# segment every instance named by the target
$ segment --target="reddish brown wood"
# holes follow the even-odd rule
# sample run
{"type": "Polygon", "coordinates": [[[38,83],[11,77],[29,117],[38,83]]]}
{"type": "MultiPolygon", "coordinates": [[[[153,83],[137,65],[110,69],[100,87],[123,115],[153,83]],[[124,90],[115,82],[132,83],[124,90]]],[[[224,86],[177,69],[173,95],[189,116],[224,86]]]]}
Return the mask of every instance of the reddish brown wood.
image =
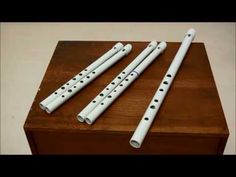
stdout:
{"type": "Polygon", "coordinates": [[[54,112],[50,115],[40,109],[38,105],[42,100],[108,50],[117,42],[113,41],[60,41],[57,46],[46,72],[25,123],[24,128],[28,138],[28,131],[31,135],[28,139],[33,154],[57,153],[70,154],[147,154],[222,154],[228,137],[229,133],[220,101],[206,52],[205,48],[203,43],[192,43],[192,44],[168,93],[145,140],[141,149],[137,149],[131,148],[128,142],[169,66],[181,43],[173,43],[169,42],[165,52],[149,67],[143,73],[100,117],[92,126],[77,121],[76,116],[119,72],[123,69],[147,46],[148,42],[130,42],[134,48],[130,54],[105,72],[95,80],[54,112]]]}

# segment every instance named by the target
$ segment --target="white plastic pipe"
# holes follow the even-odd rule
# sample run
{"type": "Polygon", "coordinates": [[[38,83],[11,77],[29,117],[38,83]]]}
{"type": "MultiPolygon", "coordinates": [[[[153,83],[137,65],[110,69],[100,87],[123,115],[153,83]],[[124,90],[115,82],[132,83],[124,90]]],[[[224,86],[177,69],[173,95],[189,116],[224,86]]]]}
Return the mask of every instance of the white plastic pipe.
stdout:
{"type": "Polygon", "coordinates": [[[124,79],[126,77],[134,70],[134,68],[138,66],[145,58],[149,54],[156,48],[157,44],[156,40],[149,43],[149,44],[133,61],[117,76],[105,87],[105,89],[100,92],[84,109],[77,115],[77,119],[81,122],[84,122],[84,120],[89,113],[99,104],[100,104],[103,99],[112,92],[114,88],[118,86],[124,79]]]}
{"type": "Polygon", "coordinates": [[[163,101],[167,93],[182,62],[186,53],[189,49],[190,45],[194,38],[196,33],[194,29],[189,29],[179,49],[170,66],[160,85],[155,94],[149,105],[140,122],[133,135],[130,140],[130,145],[135,148],[140,148],[145,137],[163,101]]]}
{"type": "Polygon", "coordinates": [[[45,109],[46,111],[46,112],[50,113],[60,106],[61,105],[75,94],[87,85],[97,77],[100,75],[114,64],[126,55],[128,55],[132,48],[133,47],[129,44],[127,44],[123,49],[109,59],[109,60],[105,62],[90,73],[85,77],[82,79],[69,89],[60,96],[55,99],[47,105],[45,109]]]}
{"type": "Polygon", "coordinates": [[[66,91],[71,87],[78,82],[87,75],[91,72],[96,68],[106,61],[123,48],[123,44],[121,43],[116,43],[111,49],[95,61],[86,68],[63,85],[58,89],[55,91],[45,99],[39,104],[42,109],[45,110],[45,107],[52,101],[66,91]]]}
{"type": "Polygon", "coordinates": [[[123,80],[108,96],[104,98],[102,102],[91,112],[86,116],[85,121],[86,123],[91,124],[109,107],[124,90],[132,83],[133,83],[136,78],[153,62],[159,54],[163,52],[166,47],[167,44],[165,42],[161,42],[153,52],[149,55],[123,80]]]}

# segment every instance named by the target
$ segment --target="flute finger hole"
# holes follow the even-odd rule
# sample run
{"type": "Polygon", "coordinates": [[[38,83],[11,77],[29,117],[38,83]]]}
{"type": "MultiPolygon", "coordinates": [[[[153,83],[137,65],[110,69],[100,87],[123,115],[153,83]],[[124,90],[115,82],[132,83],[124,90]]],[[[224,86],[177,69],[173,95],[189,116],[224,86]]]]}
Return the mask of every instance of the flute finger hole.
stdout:
{"type": "Polygon", "coordinates": [[[166,81],[162,82],[167,85],[169,83],[166,81]]]}
{"type": "Polygon", "coordinates": [[[116,83],[114,82],[110,83],[113,85],[116,83]]]}
{"type": "Polygon", "coordinates": [[[133,76],[133,74],[130,75],[133,76]]]}
{"type": "Polygon", "coordinates": [[[69,83],[65,84],[68,85],[69,85],[69,83]]]}
{"type": "Polygon", "coordinates": [[[76,86],[72,86],[75,88],[76,88],[76,86]]]}
{"type": "Polygon", "coordinates": [[[150,106],[151,109],[155,109],[155,106],[153,105],[150,106]]]}
{"type": "Polygon", "coordinates": [[[113,91],[116,92],[116,90],[113,91]]]}
{"type": "Polygon", "coordinates": [[[53,93],[56,94],[57,94],[57,92],[53,93]]]}
{"type": "Polygon", "coordinates": [[[164,91],[162,88],[158,90],[163,91],[164,91]]]}
{"type": "Polygon", "coordinates": [[[104,96],[103,92],[102,94],[101,92],[100,96],[104,96]]]}
{"type": "Polygon", "coordinates": [[[78,75],[82,76],[82,73],[81,73],[78,75]]]}
{"type": "Polygon", "coordinates": [[[130,79],[125,79],[125,81],[128,81],[130,79]]]}
{"type": "Polygon", "coordinates": [[[122,74],[125,74],[125,72],[122,72],[122,74]]]}
{"type": "Polygon", "coordinates": [[[61,89],[65,89],[65,87],[61,87],[61,89]]]}
{"type": "Polygon", "coordinates": [[[94,71],[91,73],[95,74],[95,71],[94,71]]]}
{"type": "Polygon", "coordinates": [[[147,117],[145,117],[144,120],[148,121],[150,119],[147,117]]]}
{"type": "Polygon", "coordinates": [[[82,79],[80,82],[81,83],[83,83],[82,79]]]}
{"type": "Polygon", "coordinates": [[[124,52],[125,50],[126,49],[121,50],[124,52]]]}
{"type": "Polygon", "coordinates": [[[87,78],[90,78],[90,76],[87,76],[87,78]]]}
{"type": "Polygon", "coordinates": [[[123,86],[123,84],[120,84],[120,86],[123,86]]]}
{"type": "Polygon", "coordinates": [[[167,77],[171,77],[171,74],[167,74],[167,77]]]}
{"type": "Polygon", "coordinates": [[[156,100],[155,98],[154,102],[158,102],[157,98],[156,100]]]}
{"type": "Polygon", "coordinates": [[[108,98],[111,98],[113,96],[109,95],[108,98]]]}
{"type": "Polygon", "coordinates": [[[192,34],[188,34],[188,37],[192,36],[190,35],[192,34]]]}
{"type": "Polygon", "coordinates": [[[116,49],[116,47],[113,48],[116,49]]]}
{"type": "Polygon", "coordinates": [[[70,90],[69,88],[68,92],[72,92],[71,88],[70,90]]]}
{"type": "Polygon", "coordinates": [[[157,48],[160,49],[160,47],[157,48]]]}
{"type": "Polygon", "coordinates": [[[118,78],[119,79],[121,79],[120,75],[118,78]]]}
{"type": "Polygon", "coordinates": [[[93,103],[96,103],[96,100],[94,100],[93,103]]]}
{"type": "Polygon", "coordinates": [[[109,90],[109,88],[106,88],[106,90],[109,90]]]}
{"type": "Polygon", "coordinates": [[[104,103],[101,103],[101,105],[104,105],[104,103]]]}
{"type": "Polygon", "coordinates": [[[62,97],[65,97],[63,94],[62,97]]]}
{"type": "Polygon", "coordinates": [[[87,69],[83,70],[86,71],[87,71],[87,69]]]}
{"type": "Polygon", "coordinates": [[[73,78],[73,80],[76,80],[76,78],[73,78]]]}

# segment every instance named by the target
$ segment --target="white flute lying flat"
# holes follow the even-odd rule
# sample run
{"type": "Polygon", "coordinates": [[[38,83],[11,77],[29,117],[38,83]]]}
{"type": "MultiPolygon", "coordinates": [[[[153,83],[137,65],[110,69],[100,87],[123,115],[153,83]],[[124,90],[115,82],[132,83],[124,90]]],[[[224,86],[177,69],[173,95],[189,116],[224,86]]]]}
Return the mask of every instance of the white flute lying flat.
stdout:
{"type": "Polygon", "coordinates": [[[96,68],[106,61],[123,48],[123,44],[121,43],[117,43],[107,52],[95,61],[82,71],[70,80],[63,85],[58,89],[50,95],[40,103],[40,107],[44,110],[47,105],[57,97],[59,96],[66,91],[72,86],[78,82],[87,75],[91,72],[96,68]]]}
{"type": "Polygon", "coordinates": [[[145,70],[158,55],[163,52],[166,47],[166,43],[165,42],[161,42],[153,52],[149,55],[132,71],[116,88],[106,97],[103,100],[95,109],[86,116],[85,121],[86,123],[91,124],[108,108],[123,91],[145,70]]]}
{"type": "Polygon", "coordinates": [[[187,51],[188,51],[189,47],[195,36],[195,30],[193,29],[189,29],[178,51],[169,68],[160,85],[155,94],[148,107],[141,120],[132,137],[130,140],[130,145],[135,148],[140,148],[145,137],[163,101],[166,95],[181,64],[187,51]]]}
{"type": "Polygon", "coordinates": [[[113,56],[108,60],[94,70],[85,77],[78,82],[60,96],[55,99],[46,106],[45,109],[49,114],[61,105],[75,94],[87,85],[97,77],[105,71],[122,58],[126,55],[128,55],[132,48],[133,47],[129,44],[127,44],[123,49],[113,56]]]}
{"type": "Polygon", "coordinates": [[[145,58],[149,54],[156,48],[157,44],[156,40],[149,43],[149,44],[133,61],[114,79],[106,86],[104,90],[103,90],[82,110],[77,116],[77,117],[80,122],[84,122],[84,120],[89,113],[99,104],[100,104],[103,99],[109,94],[111,93],[113,89],[121,83],[124,79],[126,77],[134,70],[134,68],[138,66],[145,58]]]}

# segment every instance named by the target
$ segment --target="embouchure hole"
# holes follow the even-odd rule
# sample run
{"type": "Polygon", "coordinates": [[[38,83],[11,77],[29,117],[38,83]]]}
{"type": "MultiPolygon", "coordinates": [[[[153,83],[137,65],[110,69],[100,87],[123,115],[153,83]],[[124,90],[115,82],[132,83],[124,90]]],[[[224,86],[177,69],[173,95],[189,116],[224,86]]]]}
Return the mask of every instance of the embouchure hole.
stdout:
{"type": "Polygon", "coordinates": [[[106,88],[106,90],[109,90],[109,88],[106,88]]]}
{"type": "Polygon", "coordinates": [[[118,78],[119,79],[121,79],[120,75],[118,78]]]}
{"type": "Polygon", "coordinates": [[[113,85],[116,83],[114,82],[110,83],[113,85]]]}
{"type": "Polygon", "coordinates": [[[113,96],[109,95],[108,98],[111,98],[113,96]]]}
{"type": "Polygon", "coordinates": [[[94,71],[91,73],[95,74],[95,71],[94,71]]]}
{"type": "Polygon", "coordinates": [[[61,87],[61,89],[65,89],[65,87],[61,87]]]}
{"type": "Polygon", "coordinates": [[[145,117],[144,120],[148,121],[150,119],[147,117],[145,117]]]}
{"type": "Polygon", "coordinates": [[[153,105],[150,106],[151,109],[155,109],[155,106],[153,105]]]}
{"type": "Polygon", "coordinates": [[[93,102],[94,103],[96,103],[95,99],[93,102]]]}
{"type": "Polygon", "coordinates": [[[68,92],[72,92],[71,88],[70,90],[69,88],[68,92]]]}
{"type": "Polygon", "coordinates": [[[113,91],[116,92],[116,90],[113,91]]]}
{"type": "Polygon", "coordinates": [[[158,102],[157,98],[156,100],[155,98],[154,102],[158,102]]]}
{"type": "Polygon", "coordinates": [[[75,88],[76,88],[76,86],[72,86],[75,88]]]}
{"type": "Polygon", "coordinates": [[[122,74],[125,74],[125,72],[122,72],[122,74]]]}
{"type": "Polygon", "coordinates": [[[163,91],[164,91],[162,88],[158,90],[163,91]]]}
{"type": "Polygon", "coordinates": [[[101,103],[101,105],[104,105],[104,103],[101,103]]]}
{"type": "Polygon", "coordinates": [[[80,82],[81,83],[83,83],[82,79],[80,82]]]}
{"type": "Polygon", "coordinates": [[[57,92],[53,93],[56,94],[57,94],[57,92]]]}
{"type": "Polygon", "coordinates": [[[162,82],[167,85],[169,83],[166,81],[162,82]]]}
{"type": "Polygon", "coordinates": [[[73,78],[73,80],[76,80],[76,78],[73,78]]]}
{"type": "Polygon", "coordinates": [[[125,50],[126,49],[121,50],[124,52],[125,50]]]}
{"type": "Polygon", "coordinates": [[[90,78],[90,76],[87,76],[87,78],[90,78]]]}
{"type": "Polygon", "coordinates": [[[128,81],[130,79],[125,79],[125,81],[128,81]]]}
{"type": "Polygon", "coordinates": [[[63,94],[62,97],[65,97],[63,94]]]}
{"type": "Polygon", "coordinates": [[[167,77],[171,77],[171,74],[167,74],[167,77]]]}
{"type": "Polygon", "coordinates": [[[65,84],[68,85],[69,85],[69,83],[65,84]]]}
{"type": "Polygon", "coordinates": [[[100,96],[104,96],[103,92],[102,94],[101,92],[100,96]]]}
{"type": "Polygon", "coordinates": [[[82,76],[82,73],[81,73],[78,75],[82,76]]]}
{"type": "Polygon", "coordinates": [[[123,84],[120,84],[120,86],[123,86],[123,84]]]}

